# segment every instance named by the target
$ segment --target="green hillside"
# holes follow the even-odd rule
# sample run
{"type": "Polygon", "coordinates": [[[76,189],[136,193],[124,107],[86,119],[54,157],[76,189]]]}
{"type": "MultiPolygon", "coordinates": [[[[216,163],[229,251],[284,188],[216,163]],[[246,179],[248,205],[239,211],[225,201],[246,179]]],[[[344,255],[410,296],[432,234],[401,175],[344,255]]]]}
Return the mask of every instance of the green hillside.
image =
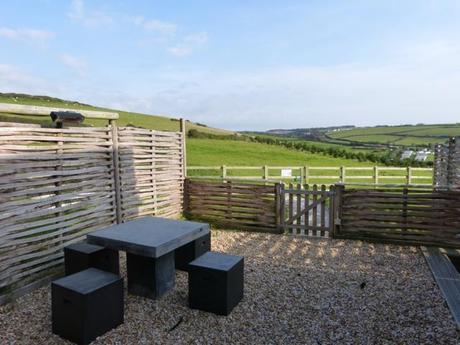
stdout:
{"type": "MultiPolygon", "coordinates": [[[[130,125],[150,129],[173,131],[179,130],[179,119],[165,116],[144,114],[117,110],[93,106],[77,102],[70,101],[44,96],[34,96],[18,94],[4,94],[0,93],[0,103],[22,104],[29,105],[66,108],[71,109],[98,110],[118,112],[121,117],[117,121],[119,126],[125,126],[130,125]]],[[[21,122],[43,124],[51,124],[51,120],[46,117],[28,116],[0,113],[0,122],[21,122]]],[[[218,135],[233,134],[234,132],[209,127],[191,122],[187,122],[187,129],[195,129],[207,133],[218,135]]],[[[105,120],[91,119],[86,119],[84,125],[103,126],[107,123],[105,120]]]]}
{"type": "Polygon", "coordinates": [[[189,166],[213,166],[222,165],[245,166],[260,166],[264,165],[279,166],[338,166],[342,165],[351,166],[369,166],[374,164],[370,162],[360,162],[355,160],[340,158],[335,158],[327,155],[308,153],[289,149],[281,146],[242,141],[238,141],[207,139],[189,139],[187,142],[187,162],[189,166]]]}
{"type": "Polygon", "coordinates": [[[424,125],[422,124],[415,125],[393,126],[359,127],[345,130],[331,131],[326,134],[328,138],[341,141],[345,143],[365,143],[388,144],[405,146],[430,145],[445,142],[450,136],[460,136],[460,123],[455,124],[424,125]]]}

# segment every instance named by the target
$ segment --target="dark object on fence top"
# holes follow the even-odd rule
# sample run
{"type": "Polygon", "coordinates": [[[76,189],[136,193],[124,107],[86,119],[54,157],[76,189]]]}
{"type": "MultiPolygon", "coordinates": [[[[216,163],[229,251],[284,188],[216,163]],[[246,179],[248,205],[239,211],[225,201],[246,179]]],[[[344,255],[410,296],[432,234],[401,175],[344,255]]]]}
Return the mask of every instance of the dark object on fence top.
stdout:
{"type": "Polygon", "coordinates": [[[80,124],[84,121],[85,117],[80,113],[71,111],[52,111],[51,113],[50,111],[50,116],[56,128],[61,128],[65,125],[69,125],[69,124],[73,125],[80,124]]]}

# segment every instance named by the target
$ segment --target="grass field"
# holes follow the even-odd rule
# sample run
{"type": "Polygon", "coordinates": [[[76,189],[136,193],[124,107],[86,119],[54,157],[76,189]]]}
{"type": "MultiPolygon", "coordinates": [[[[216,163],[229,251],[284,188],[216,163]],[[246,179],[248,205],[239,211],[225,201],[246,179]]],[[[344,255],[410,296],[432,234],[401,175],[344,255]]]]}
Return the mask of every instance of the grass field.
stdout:
{"type": "Polygon", "coordinates": [[[358,162],[360,161],[333,157],[320,154],[307,153],[288,149],[280,146],[249,142],[208,139],[187,139],[187,157],[188,165],[193,166],[207,166],[224,165],[247,166],[263,165],[280,166],[302,166],[306,165],[315,166],[338,166],[342,165],[351,166],[367,166],[374,165],[370,162],[358,162]]]}
{"type": "Polygon", "coordinates": [[[460,123],[455,124],[423,125],[392,126],[360,127],[347,130],[336,131],[326,133],[329,138],[347,142],[391,144],[404,146],[427,145],[445,142],[450,136],[460,136],[460,123]]]}
{"type": "MultiPolygon", "coordinates": [[[[121,117],[117,121],[119,126],[124,126],[131,125],[143,128],[170,131],[174,131],[179,130],[179,119],[157,115],[149,115],[138,113],[122,111],[92,106],[75,102],[46,97],[22,95],[18,96],[13,96],[9,94],[0,94],[0,103],[22,104],[29,105],[66,108],[70,109],[101,110],[118,112],[121,117]]],[[[42,124],[51,124],[51,120],[47,117],[27,116],[0,113],[0,121],[15,122],[22,122],[42,124]]],[[[203,126],[191,122],[187,122],[186,129],[196,129],[202,132],[219,135],[232,134],[235,132],[203,126]]],[[[108,121],[95,119],[86,119],[83,124],[97,126],[104,126],[108,121]]]]}
{"type": "MultiPolygon", "coordinates": [[[[338,178],[323,178],[323,176],[340,176],[340,166],[358,168],[347,172],[350,181],[357,183],[371,183],[371,179],[350,178],[354,176],[372,176],[372,167],[376,163],[340,158],[336,158],[320,154],[314,154],[288,149],[281,146],[249,142],[208,139],[187,139],[187,162],[189,167],[215,167],[210,169],[188,169],[188,176],[212,176],[217,177],[221,175],[220,165],[231,166],[254,167],[250,170],[242,169],[232,169],[227,171],[227,176],[234,177],[245,177],[262,178],[264,165],[275,167],[299,167],[304,166],[315,167],[311,174],[322,178],[311,179],[309,183],[333,183],[338,182],[338,178]]],[[[392,179],[384,179],[386,183],[404,184],[406,180],[406,173],[405,168],[384,171],[383,166],[379,176],[392,176],[392,179]]],[[[424,177],[423,179],[417,179],[416,183],[431,183],[432,171],[422,171],[414,170],[413,176],[424,177]]],[[[280,169],[272,168],[269,172],[270,176],[277,176],[281,174],[280,169]]],[[[292,176],[301,176],[300,168],[292,170],[292,176]]]]}

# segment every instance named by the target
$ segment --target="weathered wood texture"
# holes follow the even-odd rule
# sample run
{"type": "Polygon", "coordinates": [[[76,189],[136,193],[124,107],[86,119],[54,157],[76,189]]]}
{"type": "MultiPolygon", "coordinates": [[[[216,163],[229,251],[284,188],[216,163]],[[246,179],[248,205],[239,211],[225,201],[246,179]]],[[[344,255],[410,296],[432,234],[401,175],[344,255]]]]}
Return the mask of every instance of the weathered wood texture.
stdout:
{"type": "Polygon", "coordinates": [[[417,244],[460,247],[460,193],[452,191],[424,189],[394,188],[376,189],[353,189],[341,187],[341,192],[336,194],[340,200],[336,200],[340,205],[337,224],[334,233],[334,237],[342,238],[376,240],[409,244],[417,244]]]}
{"type": "Polygon", "coordinates": [[[435,148],[435,152],[433,178],[433,184],[437,189],[460,190],[460,137],[450,138],[449,143],[437,145],[435,148]]]}
{"type": "Polygon", "coordinates": [[[165,217],[178,217],[182,212],[184,175],[183,160],[183,135],[179,132],[165,132],[125,127],[118,130],[118,146],[120,173],[121,205],[121,217],[123,221],[146,215],[155,215],[165,217]]]}
{"type": "Polygon", "coordinates": [[[291,234],[321,237],[329,237],[333,224],[333,213],[334,209],[333,204],[334,186],[318,185],[306,185],[296,184],[298,185],[289,184],[287,189],[283,184],[280,190],[280,195],[282,211],[281,220],[281,226],[285,232],[291,234]]]}
{"type": "Polygon", "coordinates": [[[280,228],[277,220],[277,202],[276,184],[267,185],[241,182],[223,181],[209,181],[186,179],[185,206],[186,204],[185,214],[188,218],[208,221],[216,225],[225,226],[247,230],[264,231],[276,233],[280,232],[280,228]]]}
{"type": "Polygon", "coordinates": [[[68,128],[62,129],[40,128],[34,126],[0,127],[0,297],[19,291],[22,287],[29,286],[62,268],[63,248],[69,244],[83,239],[88,232],[122,221],[145,215],[157,215],[174,218],[182,213],[183,171],[182,133],[162,132],[130,128],[117,128],[111,125],[103,128],[68,128]]]}
{"type": "Polygon", "coordinates": [[[49,274],[50,270],[61,265],[63,258],[63,247],[73,242],[81,240],[87,232],[111,224],[115,221],[113,182],[113,170],[111,157],[112,141],[110,128],[84,128],[54,129],[31,127],[1,127],[0,132],[0,289],[1,294],[11,291],[18,287],[26,285],[49,274]]]}
{"type": "Polygon", "coordinates": [[[400,167],[381,167],[377,166],[359,167],[333,166],[324,167],[304,166],[224,166],[187,166],[187,176],[196,179],[212,179],[219,178],[223,180],[248,181],[256,182],[261,181],[272,182],[293,182],[303,184],[318,184],[345,183],[348,185],[371,185],[404,184],[414,186],[432,186],[432,168],[400,167]],[[287,170],[292,175],[288,176],[282,176],[282,170],[287,170]]]}

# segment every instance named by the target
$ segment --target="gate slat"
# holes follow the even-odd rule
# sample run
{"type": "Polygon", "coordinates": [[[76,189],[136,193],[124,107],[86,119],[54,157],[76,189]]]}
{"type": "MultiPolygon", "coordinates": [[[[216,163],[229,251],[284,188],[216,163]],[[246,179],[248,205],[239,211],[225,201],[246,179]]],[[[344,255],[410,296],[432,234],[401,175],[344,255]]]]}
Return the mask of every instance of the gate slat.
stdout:
{"type": "MultiPolygon", "coordinates": [[[[297,195],[297,214],[298,216],[301,212],[301,204],[302,196],[300,193],[298,194],[297,195]]],[[[297,225],[301,226],[302,224],[302,217],[299,217],[297,220],[297,225]]],[[[295,232],[297,233],[304,234],[304,233],[303,229],[299,227],[295,232]]],[[[297,184],[297,190],[299,190],[300,191],[302,188],[301,184],[297,184]]]]}
{"type": "MultiPolygon", "coordinates": [[[[325,210],[326,204],[326,200],[324,197],[321,202],[321,208],[320,213],[321,211],[321,227],[325,228],[326,227],[325,216],[326,215],[325,210]]],[[[321,189],[322,195],[325,195],[326,193],[326,186],[322,184],[321,189]]],[[[325,236],[325,231],[323,230],[321,230],[320,234],[321,236],[325,236]]]]}
{"type": "MultiPolygon", "coordinates": [[[[316,203],[317,201],[317,193],[313,193],[312,200],[314,204],[314,206],[312,210],[312,225],[314,229],[313,231],[313,235],[317,237],[318,233],[316,229],[317,227],[317,211],[318,211],[316,203]]],[[[313,185],[313,192],[317,192],[318,188],[317,184],[313,185]]]]}
{"type": "MultiPolygon", "coordinates": [[[[309,201],[310,197],[308,193],[306,194],[305,195],[305,199],[304,206],[307,211],[305,213],[305,234],[308,235],[309,235],[310,231],[309,230],[309,216],[310,210],[308,209],[309,205],[309,201]]],[[[304,190],[308,192],[309,190],[309,186],[307,183],[304,187],[304,190]]]]}

